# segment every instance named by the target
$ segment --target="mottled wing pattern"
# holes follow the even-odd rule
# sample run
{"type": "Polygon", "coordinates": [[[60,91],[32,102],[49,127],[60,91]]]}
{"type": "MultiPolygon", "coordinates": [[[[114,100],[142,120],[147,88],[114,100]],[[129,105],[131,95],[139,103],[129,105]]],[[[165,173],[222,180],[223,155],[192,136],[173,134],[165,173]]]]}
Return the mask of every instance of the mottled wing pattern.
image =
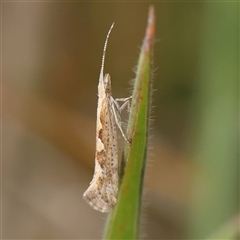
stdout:
{"type": "Polygon", "coordinates": [[[117,201],[118,183],[118,163],[117,140],[117,135],[114,116],[111,106],[110,107],[111,101],[108,95],[101,101],[101,109],[99,113],[100,124],[97,123],[98,127],[97,136],[96,135],[97,147],[99,144],[103,144],[103,148],[96,148],[95,163],[95,170],[93,178],[88,189],[84,192],[83,198],[96,210],[103,212],[107,212],[115,205],[117,201]]]}

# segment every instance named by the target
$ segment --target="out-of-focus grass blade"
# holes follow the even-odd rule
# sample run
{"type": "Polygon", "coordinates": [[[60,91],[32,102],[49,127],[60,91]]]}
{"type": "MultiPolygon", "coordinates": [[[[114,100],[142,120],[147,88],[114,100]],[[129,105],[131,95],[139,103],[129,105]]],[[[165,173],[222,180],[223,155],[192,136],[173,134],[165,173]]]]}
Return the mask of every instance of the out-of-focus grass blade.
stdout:
{"type": "MultiPolygon", "coordinates": [[[[195,116],[193,132],[197,132],[196,139],[192,144],[195,162],[199,170],[192,182],[192,191],[191,202],[189,210],[189,238],[200,239],[204,239],[218,229],[225,222],[239,211],[239,49],[239,4],[231,3],[216,4],[206,3],[204,9],[204,23],[201,34],[202,36],[199,59],[198,74],[198,89],[196,97],[196,105],[193,106],[199,112],[195,116]]],[[[218,235],[218,239],[230,239],[223,236],[218,235]]]]}
{"type": "Polygon", "coordinates": [[[204,240],[222,239],[239,239],[240,233],[239,225],[240,219],[240,214],[238,214],[229,220],[213,233],[212,232],[211,236],[207,239],[204,240]]]}
{"type": "Polygon", "coordinates": [[[123,177],[120,188],[118,202],[116,206],[109,215],[106,227],[104,239],[138,239],[140,213],[143,183],[146,158],[148,135],[151,85],[150,83],[151,75],[151,67],[155,27],[155,15],[154,8],[151,6],[149,10],[148,23],[144,40],[142,46],[137,69],[137,73],[134,88],[130,114],[127,132],[128,138],[131,142],[131,146],[125,145],[120,173],[120,177],[123,177]]]}

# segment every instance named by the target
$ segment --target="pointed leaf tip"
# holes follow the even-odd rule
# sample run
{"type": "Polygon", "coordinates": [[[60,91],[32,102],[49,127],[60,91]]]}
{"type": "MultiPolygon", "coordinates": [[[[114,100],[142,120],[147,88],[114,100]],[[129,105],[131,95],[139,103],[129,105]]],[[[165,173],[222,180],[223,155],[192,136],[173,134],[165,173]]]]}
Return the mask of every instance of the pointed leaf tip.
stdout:
{"type": "Polygon", "coordinates": [[[151,45],[153,45],[154,38],[155,32],[155,11],[153,6],[150,6],[148,16],[148,24],[146,29],[146,33],[144,41],[144,46],[147,51],[149,49],[151,45]]]}

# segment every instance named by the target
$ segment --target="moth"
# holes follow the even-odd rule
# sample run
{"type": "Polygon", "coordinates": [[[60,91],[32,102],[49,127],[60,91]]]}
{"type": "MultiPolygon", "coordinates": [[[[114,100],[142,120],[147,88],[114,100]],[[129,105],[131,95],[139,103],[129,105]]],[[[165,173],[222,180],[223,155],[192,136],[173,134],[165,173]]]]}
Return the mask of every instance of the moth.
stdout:
{"type": "Polygon", "coordinates": [[[103,75],[107,43],[111,31],[114,25],[114,22],[110,28],[107,35],[104,46],[98,88],[98,105],[97,110],[96,133],[96,143],[95,164],[95,168],[93,178],[88,189],[84,192],[83,197],[90,206],[96,210],[102,212],[108,212],[117,203],[118,185],[118,169],[119,165],[118,158],[118,151],[117,136],[116,125],[117,125],[126,141],[130,144],[123,131],[121,125],[120,113],[123,108],[128,105],[129,108],[129,101],[131,97],[126,98],[114,99],[111,93],[111,84],[110,75],[108,74],[103,75]],[[122,106],[119,106],[118,101],[124,102],[122,106]]]}

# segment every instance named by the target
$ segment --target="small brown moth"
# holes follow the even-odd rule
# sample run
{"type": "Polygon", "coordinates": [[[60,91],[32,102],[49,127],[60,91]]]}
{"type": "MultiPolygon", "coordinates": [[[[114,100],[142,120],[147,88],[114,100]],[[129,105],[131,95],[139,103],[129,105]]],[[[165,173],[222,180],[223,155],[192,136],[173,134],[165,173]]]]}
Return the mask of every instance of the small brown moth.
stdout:
{"type": "Polygon", "coordinates": [[[129,143],[121,127],[120,112],[127,104],[129,108],[129,100],[131,97],[124,99],[118,99],[114,100],[111,94],[111,84],[110,75],[108,74],[103,75],[105,57],[107,44],[110,33],[115,23],[113,23],[108,32],[104,46],[98,88],[98,106],[97,111],[96,136],[95,170],[93,178],[88,189],[84,192],[83,197],[90,206],[96,210],[102,212],[108,212],[117,203],[118,183],[118,149],[117,138],[116,123],[119,128],[125,140],[129,143]],[[124,103],[120,108],[117,101],[123,101],[124,103]]]}

